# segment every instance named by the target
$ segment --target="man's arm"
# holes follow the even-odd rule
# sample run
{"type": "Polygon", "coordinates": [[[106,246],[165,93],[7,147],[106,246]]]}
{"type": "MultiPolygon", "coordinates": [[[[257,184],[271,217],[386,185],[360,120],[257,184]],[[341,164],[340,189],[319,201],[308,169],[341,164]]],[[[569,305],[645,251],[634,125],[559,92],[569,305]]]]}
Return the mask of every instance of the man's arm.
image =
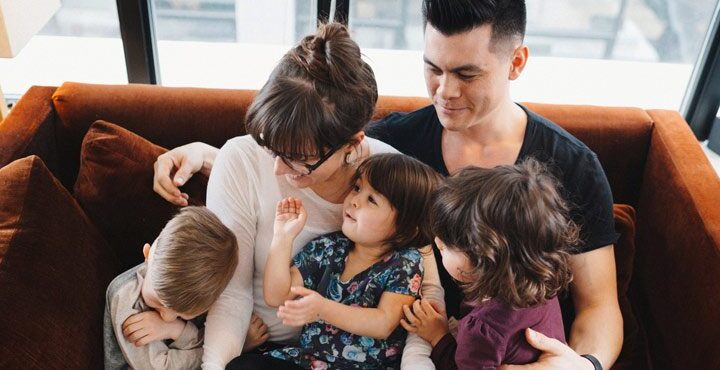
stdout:
{"type": "Polygon", "coordinates": [[[617,297],[617,288],[614,249],[612,244],[592,251],[575,255],[570,258],[571,267],[574,277],[571,289],[576,315],[571,329],[569,345],[579,354],[590,354],[596,357],[602,364],[604,369],[610,369],[619,355],[623,341],[623,321],[617,297]]]}

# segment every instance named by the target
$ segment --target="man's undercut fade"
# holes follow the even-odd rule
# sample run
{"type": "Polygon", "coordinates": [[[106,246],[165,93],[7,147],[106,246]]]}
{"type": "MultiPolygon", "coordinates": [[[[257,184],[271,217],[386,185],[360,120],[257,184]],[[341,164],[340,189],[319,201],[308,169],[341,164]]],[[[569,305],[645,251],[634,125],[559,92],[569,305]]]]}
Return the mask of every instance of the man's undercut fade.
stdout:
{"type": "Polygon", "coordinates": [[[526,28],[526,8],[524,0],[424,0],[422,8],[424,25],[429,24],[445,36],[450,36],[466,32],[488,24],[492,26],[492,41],[494,45],[500,41],[523,40],[526,28]]]}

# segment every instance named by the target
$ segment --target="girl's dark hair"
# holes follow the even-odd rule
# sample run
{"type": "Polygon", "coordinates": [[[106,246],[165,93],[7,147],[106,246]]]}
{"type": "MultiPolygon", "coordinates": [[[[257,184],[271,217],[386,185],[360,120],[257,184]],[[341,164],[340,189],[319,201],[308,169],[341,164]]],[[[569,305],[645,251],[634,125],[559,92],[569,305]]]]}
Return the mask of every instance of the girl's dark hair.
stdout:
{"type": "Polygon", "coordinates": [[[545,166],[533,159],[528,159],[520,164],[501,166],[490,169],[471,167],[466,168],[444,182],[433,195],[431,214],[431,232],[445,243],[448,248],[464,253],[468,258],[473,269],[469,283],[463,283],[466,300],[473,303],[479,303],[485,298],[496,298],[514,307],[522,308],[541,304],[567,288],[572,278],[568,261],[571,250],[579,244],[579,227],[569,218],[569,207],[561,195],[559,182],[550,174],[545,166]]]}
{"type": "Polygon", "coordinates": [[[524,0],[424,0],[422,8],[424,23],[428,23],[443,34],[447,36],[458,34],[488,24],[492,25],[493,35],[493,41],[507,40],[515,37],[524,38],[526,27],[526,8],[524,0]]]}
{"type": "Polygon", "coordinates": [[[371,118],[378,96],[374,74],[370,66],[362,60],[360,49],[350,36],[346,27],[338,23],[321,24],[315,34],[304,37],[299,44],[284,55],[249,107],[246,117],[246,130],[259,144],[289,158],[302,160],[312,156],[320,156],[328,150],[350,142],[353,135],[361,131],[371,118]]]}
{"type": "Polygon", "coordinates": [[[352,184],[362,177],[374,189],[385,197],[396,211],[395,228],[395,233],[385,241],[394,248],[411,247],[419,248],[429,244],[432,239],[429,230],[429,222],[428,213],[432,194],[441,181],[441,176],[428,166],[414,158],[401,154],[377,154],[369,157],[359,166],[352,180],[352,184]]]}

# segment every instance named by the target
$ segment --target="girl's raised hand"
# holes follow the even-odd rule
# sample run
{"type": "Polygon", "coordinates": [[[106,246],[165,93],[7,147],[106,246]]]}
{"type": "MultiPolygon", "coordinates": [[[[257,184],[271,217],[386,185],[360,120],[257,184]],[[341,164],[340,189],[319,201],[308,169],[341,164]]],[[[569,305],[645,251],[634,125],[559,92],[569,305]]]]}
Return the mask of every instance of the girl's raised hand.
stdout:
{"type": "Polygon", "coordinates": [[[278,202],[276,209],[276,214],[274,226],[274,233],[276,238],[281,238],[283,237],[293,239],[301,232],[305,224],[307,218],[307,214],[301,200],[295,198],[289,197],[278,202]]]}

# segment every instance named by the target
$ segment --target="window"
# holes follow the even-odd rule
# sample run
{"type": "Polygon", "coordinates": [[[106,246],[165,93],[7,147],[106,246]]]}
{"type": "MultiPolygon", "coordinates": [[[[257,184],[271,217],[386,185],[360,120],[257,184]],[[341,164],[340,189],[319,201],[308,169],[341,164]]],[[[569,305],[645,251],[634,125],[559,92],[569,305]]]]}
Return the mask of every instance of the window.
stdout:
{"type": "MultiPolygon", "coordinates": [[[[528,22],[525,42],[529,45],[531,57],[523,74],[512,89],[514,99],[520,101],[631,106],[679,109],[716,6],[717,0],[526,0],[528,22]]],[[[422,25],[420,0],[350,0],[349,26],[372,63],[377,75],[381,93],[396,95],[426,95],[422,78],[422,25]]]]}
{"type": "Polygon", "coordinates": [[[114,0],[63,0],[61,7],[38,35],[34,36],[14,59],[0,59],[0,84],[5,95],[11,99],[22,94],[32,85],[46,85],[57,86],[66,81],[76,81],[92,83],[128,83],[122,42],[120,36],[117,12],[114,0]]]}

